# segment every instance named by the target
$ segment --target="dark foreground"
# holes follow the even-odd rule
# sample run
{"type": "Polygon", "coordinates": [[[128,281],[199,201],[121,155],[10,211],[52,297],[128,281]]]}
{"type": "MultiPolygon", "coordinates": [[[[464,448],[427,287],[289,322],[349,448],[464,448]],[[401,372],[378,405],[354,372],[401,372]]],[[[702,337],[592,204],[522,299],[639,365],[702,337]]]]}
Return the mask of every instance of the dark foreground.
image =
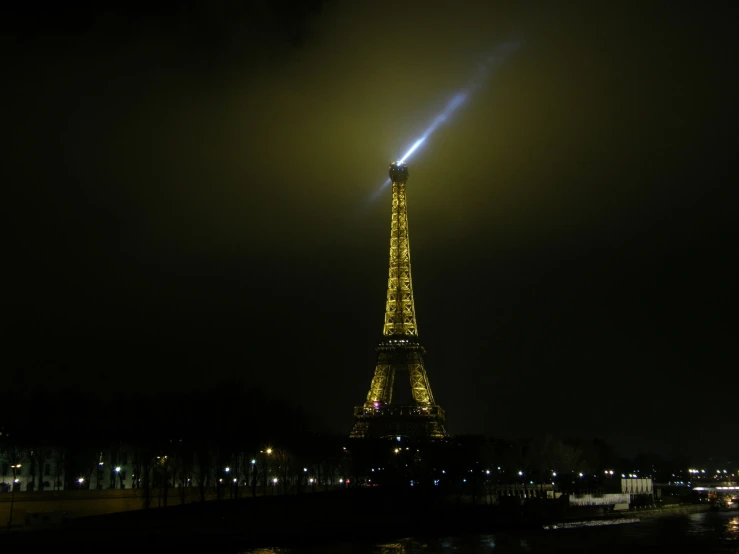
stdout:
{"type": "MultiPolygon", "coordinates": [[[[343,542],[375,544],[398,537],[421,536],[460,536],[468,534],[536,530],[559,523],[582,519],[596,520],[608,517],[594,512],[568,509],[557,503],[533,505],[524,510],[492,506],[460,506],[454,498],[417,492],[391,493],[380,490],[357,490],[329,493],[210,502],[68,520],[56,529],[0,533],[0,548],[12,549],[67,546],[77,551],[108,551],[170,549],[210,552],[237,552],[262,546],[290,547],[343,542]]],[[[632,513],[610,517],[634,517],[632,513]]]]}

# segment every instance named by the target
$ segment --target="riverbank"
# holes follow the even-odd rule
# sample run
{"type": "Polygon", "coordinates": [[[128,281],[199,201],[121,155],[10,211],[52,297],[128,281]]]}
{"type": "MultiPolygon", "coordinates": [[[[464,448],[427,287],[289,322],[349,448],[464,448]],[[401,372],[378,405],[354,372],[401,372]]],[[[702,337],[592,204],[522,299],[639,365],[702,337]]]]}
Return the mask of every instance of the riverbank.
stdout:
{"type": "Polygon", "coordinates": [[[632,517],[655,517],[669,513],[683,513],[687,510],[706,509],[702,506],[602,514],[551,506],[550,511],[542,504],[534,510],[509,510],[499,506],[459,506],[444,496],[413,492],[393,493],[377,490],[357,490],[340,492],[209,502],[81,518],[67,521],[55,529],[17,531],[0,535],[0,547],[55,547],[68,545],[78,552],[104,549],[108,551],[192,548],[233,552],[250,547],[346,541],[377,541],[399,536],[480,533],[516,528],[540,528],[547,524],[582,519],[632,517]]]}
{"type": "MultiPolygon", "coordinates": [[[[135,511],[145,508],[145,500],[142,489],[66,490],[52,491],[16,492],[13,496],[13,526],[22,526],[28,513],[48,513],[52,512],[64,514],[66,520],[82,517],[96,516],[120,512],[135,511]]],[[[152,488],[149,499],[150,507],[154,509],[201,502],[201,495],[198,488],[170,488],[167,495],[160,489],[152,488]]],[[[1,493],[0,498],[0,527],[10,519],[11,493],[1,493]]],[[[203,494],[204,499],[209,502],[217,500],[217,491],[210,487],[203,494]]],[[[239,490],[241,496],[252,497],[251,491],[244,487],[239,490]]],[[[222,496],[226,498],[233,494],[233,490],[222,491],[222,496]]],[[[265,496],[264,492],[259,490],[257,496],[265,496]]],[[[273,491],[269,490],[267,495],[273,491]]]]}

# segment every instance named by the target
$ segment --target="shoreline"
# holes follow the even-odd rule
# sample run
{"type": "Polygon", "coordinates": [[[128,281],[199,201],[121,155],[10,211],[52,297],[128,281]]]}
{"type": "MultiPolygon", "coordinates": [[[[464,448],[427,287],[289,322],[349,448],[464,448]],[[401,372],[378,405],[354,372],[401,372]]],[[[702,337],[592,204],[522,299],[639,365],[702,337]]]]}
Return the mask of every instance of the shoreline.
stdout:
{"type": "Polygon", "coordinates": [[[542,529],[547,525],[558,525],[589,521],[611,521],[630,518],[649,518],[707,511],[708,505],[688,505],[671,508],[642,509],[603,514],[601,510],[564,509],[554,504],[532,510],[507,510],[495,505],[454,505],[448,497],[368,491],[349,491],[312,495],[217,501],[155,509],[124,512],[68,520],[54,529],[20,529],[0,533],[0,547],[32,547],[70,545],[77,551],[99,550],[101,544],[114,544],[109,550],[187,547],[201,547],[211,551],[231,551],[268,546],[280,547],[350,541],[355,542],[376,542],[401,536],[430,536],[542,529]]]}

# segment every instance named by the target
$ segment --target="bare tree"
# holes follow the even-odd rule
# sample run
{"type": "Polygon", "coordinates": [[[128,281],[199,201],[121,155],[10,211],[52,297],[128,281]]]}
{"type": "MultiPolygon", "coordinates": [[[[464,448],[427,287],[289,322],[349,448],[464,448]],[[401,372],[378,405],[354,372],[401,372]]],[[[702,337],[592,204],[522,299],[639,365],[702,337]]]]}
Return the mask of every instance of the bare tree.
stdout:
{"type": "MultiPolygon", "coordinates": [[[[17,468],[22,467],[23,463],[27,463],[27,452],[25,449],[15,446],[8,446],[5,452],[4,456],[11,468],[14,466],[17,468]]],[[[14,491],[16,487],[15,481],[11,479],[11,487],[14,491]]],[[[15,477],[17,471],[13,470],[13,476],[15,477]]]]}
{"type": "Polygon", "coordinates": [[[110,453],[108,468],[107,470],[109,483],[108,484],[108,489],[119,489],[122,483],[122,479],[119,471],[115,470],[122,464],[121,459],[122,449],[119,443],[109,449],[109,455],[110,453]]]}
{"type": "Polygon", "coordinates": [[[58,490],[62,485],[62,480],[65,472],[66,458],[66,448],[60,447],[52,449],[51,460],[53,467],[54,490],[58,490]]]}
{"type": "Polygon", "coordinates": [[[180,499],[180,503],[184,505],[186,492],[190,485],[193,471],[194,461],[194,453],[189,442],[185,443],[180,439],[172,455],[172,471],[173,477],[179,485],[180,499]]]}
{"type": "Polygon", "coordinates": [[[339,460],[337,468],[339,475],[344,482],[353,475],[354,468],[353,464],[353,460],[349,454],[345,452],[339,460]]]}
{"type": "Polygon", "coordinates": [[[584,459],[583,453],[581,449],[575,446],[569,445],[564,443],[560,443],[558,455],[559,462],[563,468],[565,473],[571,473],[576,474],[587,470],[587,465],[584,459]]]}
{"type": "Polygon", "coordinates": [[[38,458],[38,452],[36,448],[30,448],[26,450],[25,458],[28,464],[29,468],[29,479],[26,486],[26,491],[31,491],[35,490],[36,486],[36,481],[38,458]]]}
{"type": "Polygon", "coordinates": [[[328,490],[329,485],[333,486],[335,481],[337,466],[338,465],[335,460],[331,458],[327,458],[322,461],[320,465],[322,472],[322,476],[324,484],[324,490],[328,490]]]}
{"type": "Polygon", "coordinates": [[[239,497],[240,489],[240,485],[248,482],[248,478],[251,467],[251,457],[247,455],[247,451],[241,450],[234,455],[234,478],[236,479],[234,495],[237,500],[239,497]]]}
{"type": "Polygon", "coordinates": [[[137,488],[141,489],[144,508],[148,509],[151,505],[153,463],[154,457],[152,450],[148,445],[143,444],[135,448],[133,455],[133,485],[137,488]]]}
{"type": "Polygon", "coordinates": [[[102,481],[101,451],[94,445],[86,442],[73,448],[71,454],[67,456],[67,463],[77,472],[75,476],[67,475],[67,481],[78,476],[82,480],[77,482],[77,489],[91,486],[91,478],[94,472],[97,472],[98,482],[98,486],[102,481]]]}
{"type": "Polygon", "coordinates": [[[201,503],[205,501],[205,488],[210,485],[213,470],[213,455],[210,446],[203,442],[199,442],[194,445],[195,465],[196,470],[193,473],[196,479],[200,494],[201,503]]]}
{"type": "Polygon", "coordinates": [[[543,491],[543,485],[550,475],[557,460],[557,453],[561,450],[562,444],[549,434],[544,434],[536,437],[529,442],[525,457],[525,467],[534,472],[540,485],[540,490],[543,491]]]}
{"type": "Polygon", "coordinates": [[[288,491],[289,481],[293,464],[292,456],[286,449],[281,448],[273,450],[275,467],[275,471],[282,483],[283,494],[287,494],[288,491]]]}
{"type": "Polygon", "coordinates": [[[49,460],[50,456],[50,452],[48,448],[41,446],[33,448],[36,474],[38,477],[38,482],[35,490],[43,491],[45,483],[44,479],[46,464],[49,460]]]}

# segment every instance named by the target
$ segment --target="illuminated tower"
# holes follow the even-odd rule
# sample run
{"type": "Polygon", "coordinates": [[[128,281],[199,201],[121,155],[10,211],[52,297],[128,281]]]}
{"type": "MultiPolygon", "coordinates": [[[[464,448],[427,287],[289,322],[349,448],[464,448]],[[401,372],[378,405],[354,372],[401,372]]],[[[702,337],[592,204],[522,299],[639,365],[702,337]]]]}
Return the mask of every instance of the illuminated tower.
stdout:
{"type": "Polygon", "coordinates": [[[407,167],[402,161],[391,164],[389,173],[392,183],[392,211],[388,286],[382,342],[376,347],[377,357],[375,370],[365,404],[354,408],[355,423],[350,438],[398,436],[412,436],[432,438],[446,437],[444,412],[434,401],[424,365],[425,349],[419,344],[412,285],[406,197],[407,167]],[[407,375],[410,381],[410,398],[403,404],[392,404],[395,377],[398,373],[407,375]]]}

